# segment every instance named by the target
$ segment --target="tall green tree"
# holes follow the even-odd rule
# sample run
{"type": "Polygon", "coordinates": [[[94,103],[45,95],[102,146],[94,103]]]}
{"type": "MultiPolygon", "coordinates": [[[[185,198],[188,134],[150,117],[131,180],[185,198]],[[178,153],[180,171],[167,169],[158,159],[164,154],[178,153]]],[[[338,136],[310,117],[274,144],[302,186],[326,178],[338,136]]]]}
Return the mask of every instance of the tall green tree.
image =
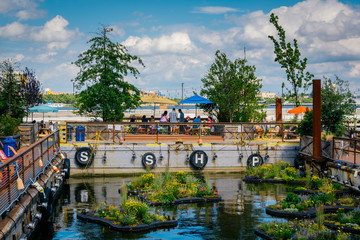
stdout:
{"type": "Polygon", "coordinates": [[[26,110],[27,114],[29,108],[39,104],[42,103],[42,93],[41,95],[42,87],[40,81],[38,80],[34,70],[33,70],[26,67],[23,73],[26,78],[26,82],[23,85],[24,91],[23,89],[24,97],[24,103],[26,110]]]}
{"type": "Polygon", "coordinates": [[[0,63],[0,116],[8,114],[12,118],[22,119],[25,115],[24,106],[24,97],[22,84],[20,80],[16,78],[16,72],[19,68],[19,64],[8,59],[0,63]]]}
{"type": "Polygon", "coordinates": [[[265,115],[262,105],[258,104],[260,97],[258,97],[262,86],[261,79],[258,79],[255,75],[256,67],[247,65],[246,59],[237,59],[233,62],[223,53],[218,50],[215,54],[215,61],[211,66],[206,76],[202,79],[203,87],[200,94],[205,96],[216,104],[204,105],[203,109],[211,115],[215,115],[220,122],[247,122],[252,119],[257,120],[261,120],[265,115]]]}
{"type": "MultiPolygon", "coordinates": [[[[349,83],[341,79],[335,75],[335,80],[331,80],[329,77],[324,77],[321,88],[321,117],[322,129],[328,134],[332,134],[336,136],[342,136],[345,130],[346,130],[345,121],[351,120],[355,113],[356,109],[356,104],[352,98],[353,96],[349,88],[349,83]]],[[[299,125],[299,130],[300,135],[308,135],[312,136],[313,115],[312,111],[306,113],[303,119],[299,125]]]]}
{"type": "Polygon", "coordinates": [[[279,25],[278,21],[278,17],[273,12],[270,16],[270,21],[276,28],[279,40],[278,40],[273,36],[267,36],[272,40],[274,44],[274,52],[276,56],[274,61],[279,63],[285,71],[287,76],[287,80],[290,84],[291,88],[286,87],[283,83],[283,85],[288,93],[288,98],[295,100],[295,105],[299,107],[301,103],[300,98],[308,88],[311,84],[311,79],[314,75],[310,73],[305,71],[307,63],[307,58],[302,59],[300,58],[301,54],[298,48],[297,40],[295,38],[293,41],[293,45],[289,42],[288,44],[286,41],[286,35],[285,31],[283,27],[279,25]]]}
{"type": "Polygon", "coordinates": [[[113,30],[111,27],[102,27],[95,37],[88,41],[91,45],[89,49],[79,55],[78,60],[73,63],[81,69],[77,76],[73,81],[77,89],[80,90],[85,87],[77,96],[77,100],[74,106],[78,109],[77,113],[82,114],[87,114],[96,117],[102,117],[103,121],[121,121],[124,115],[124,111],[130,108],[134,108],[139,105],[140,98],[139,91],[135,86],[125,81],[124,77],[131,73],[136,78],[139,72],[136,68],[130,65],[134,61],[143,66],[145,66],[139,57],[129,54],[127,49],[122,44],[112,42],[109,37],[109,33],[113,30]]]}
{"type": "Polygon", "coordinates": [[[321,105],[321,119],[324,130],[328,133],[332,133],[337,136],[341,136],[344,132],[346,128],[343,122],[350,120],[354,116],[356,109],[356,105],[353,99],[352,100],[353,96],[349,88],[349,83],[341,79],[335,75],[335,80],[332,80],[326,76],[322,82],[321,97],[322,104],[321,105]]]}

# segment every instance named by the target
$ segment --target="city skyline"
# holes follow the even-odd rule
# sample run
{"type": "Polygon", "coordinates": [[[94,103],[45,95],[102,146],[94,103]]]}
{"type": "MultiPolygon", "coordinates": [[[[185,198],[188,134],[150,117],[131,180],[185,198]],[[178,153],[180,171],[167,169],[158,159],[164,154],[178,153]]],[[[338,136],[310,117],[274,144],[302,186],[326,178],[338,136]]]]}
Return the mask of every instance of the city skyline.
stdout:
{"type": "Polygon", "coordinates": [[[247,1],[165,1],[161,0],[147,1],[99,1],[95,0],[85,1],[22,1],[0,0],[0,61],[11,58],[21,63],[21,67],[28,67],[35,71],[44,88],[50,88],[57,92],[72,92],[72,80],[76,75],[78,69],[72,64],[80,53],[90,47],[87,42],[101,26],[112,26],[115,31],[111,35],[112,41],[121,43],[127,47],[130,53],[142,58],[146,67],[138,67],[140,74],[137,79],[130,77],[125,78],[142,91],[161,91],[173,97],[181,96],[181,83],[184,83],[185,96],[195,91],[199,93],[201,81],[214,60],[216,49],[225,52],[231,60],[245,57],[245,47],[248,64],[256,67],[256,76],[263,80],[262,92],[270,92],[281,93],[281,83],[286,81],[286,76],[279,64],[274,62],[273,44],[267,35],[276,35],[275,29],[269,22],[269,16],[272,12],[279,16],[279,22],[285,29],[288,42],[292,42],[293,38],[297,38],[302,57],[308,57],[308,71],[314,74],[314,78],[320,78],[324,75],[333,78],[334,74],[349,82],[353,90],[360,88],[360,4],[355,0],[346,0],[270,1],[261,0],[251,3],[247,1]]]}

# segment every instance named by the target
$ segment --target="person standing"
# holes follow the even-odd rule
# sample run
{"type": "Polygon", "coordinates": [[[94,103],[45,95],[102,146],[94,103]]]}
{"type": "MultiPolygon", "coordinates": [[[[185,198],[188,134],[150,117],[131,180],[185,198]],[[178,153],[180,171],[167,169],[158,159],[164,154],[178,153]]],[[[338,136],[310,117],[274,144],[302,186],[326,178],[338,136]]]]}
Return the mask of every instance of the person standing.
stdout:
{"type": "MultiPolygon", "coordinates": [[[[180,114],[179,118],[179,122],[182,123],[186,122],[185,121],[184,113],[183,113],[181,109],[178,109],[179,114],[180,114]]],[[[182,133],[185,131],[185,125],[180,125],[179,128],[179,132],[182,133]]]]}
{"type": "MultiPolygon", "coordinates": [[[[172,123],[176,123],[177,121],[177,116],[178,118],[176,111],[174,107],[172,110],[173,111],[169,113],[169,122],[172,123]]],[[[176,125],[172,125],[170,126],[171,130],[171,133],[175,133],[177,125],[176,127],[176,125]]]]}

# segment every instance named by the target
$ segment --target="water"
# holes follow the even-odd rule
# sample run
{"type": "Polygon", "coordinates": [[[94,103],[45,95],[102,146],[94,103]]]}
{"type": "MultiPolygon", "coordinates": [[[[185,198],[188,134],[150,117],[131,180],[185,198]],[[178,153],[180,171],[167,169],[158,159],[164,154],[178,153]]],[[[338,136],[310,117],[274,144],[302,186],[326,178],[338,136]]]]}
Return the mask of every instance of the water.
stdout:
{"type": "Polygon", "coordinates": [[[144,233],[130,234],[123,234],[92,223],[84,222],[76,219],[76,211],[86,208],[91,208],[102,202],[112,205],[119,205],[121,201],[118,190],[123,183],[129,183],[131,178],[127,177],[76,179],[69,179],[59,200],[52,220],[53,224],[47,226],[48,232],[44,232],[36,239],[152,239],[230,239],[258,239],[253,232],[253,228],[260,223],[275,219],[265,213],[265,206],[272,204],[285,197],[285,193],[293,190],[292,186],[269,184],[254,185],[244,183],[241,179],[245,176],[240,174],[233,175],[210,175],[210,184],[216,186],[224,201],[217,203],[187,204],[173,206],[152,208],[156,211],[164,211],[166,215],[175,216],[179,221],[177,228],[167,229],[160,229],[144,233]]]}

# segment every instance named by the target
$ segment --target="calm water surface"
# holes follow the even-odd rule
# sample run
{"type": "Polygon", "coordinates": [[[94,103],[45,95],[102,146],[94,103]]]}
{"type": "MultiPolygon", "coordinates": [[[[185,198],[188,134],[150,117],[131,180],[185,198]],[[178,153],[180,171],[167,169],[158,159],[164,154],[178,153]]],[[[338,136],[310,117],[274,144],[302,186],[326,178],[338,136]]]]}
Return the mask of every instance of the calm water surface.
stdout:
{"type": "Polygon", "coordinates": [[[245,176],[235,175],[210,175],[210,184],[215,185],[224,200],[218,203],[188,204],[166,207],[153,208],[153,211],[164,211],[166,215],[175,216],[179,221],[178,227],[172,229],[156,230],[149,232],[137,234],[125,234],[116,232],[93,223],[88,223],[76,219],[76,212],[86,208],[91,208],[103,202],[112,205],[120,205],[121,199],[118,190],[122,184],[131,182],[131,177],[101,178],[69,179],[68,184],[65,185],[63,193],[59,200],[52,221],[54,223],[47,227],[47,232],[43,231],[37,239],[259,239],[253,234],[253,229],[256,225],[265,221],[273,220],[273,218],[265,214],[265,206],[271,204],[285,197],[285,193],[292,190],[291,186],[268,184],[257,185],[244,183],[241,179],[245,176]]]}

